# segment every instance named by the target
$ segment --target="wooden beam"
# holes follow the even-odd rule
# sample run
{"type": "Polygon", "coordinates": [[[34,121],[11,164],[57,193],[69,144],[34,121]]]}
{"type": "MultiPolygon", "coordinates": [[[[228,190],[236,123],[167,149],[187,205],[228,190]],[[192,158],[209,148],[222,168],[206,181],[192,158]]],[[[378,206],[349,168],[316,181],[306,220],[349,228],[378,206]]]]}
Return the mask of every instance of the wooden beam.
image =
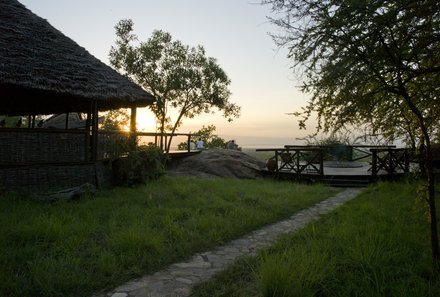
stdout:
{"type": "Polygon", "coordinates": [[[69,119],[69,112],[67,112],[66,115],[65,125],[65,129],[68,129],[69,119]]]}
{"type": "Polygon", "coordinates": [[[92,161],[96,162],[97,161],[98,153],[98,103],[95,99],[92,103],[92,134],[91,132],[92,144],[91,148],[92,150],[92,161]]]}
{"type": "Polygon", "coordinates": [[[136,107],[132,107],[131,109],[130,120],[130,132],[135,133],[137,129],[136,123],[137,109],[136,107]]]}
{"type": "Polygon", "coordinates": [[[85,152],[84,157],[85,155],[85,161],[90,161],[91,159],[91,141],[90,137],[91,119],[91,114],[92,106],[90,106],[90,109],[87,113],[85,127],[85,152]]]}
{"type": "Polygon", "coordinates": [[[136,134],[137,130],[136,122],[137,112],[137,108],[135,107],[131,107],[130,122],[130,142],[132,146],[132,149],[135,150],[136,148],[136,142],[137,138],[136,134]]]}

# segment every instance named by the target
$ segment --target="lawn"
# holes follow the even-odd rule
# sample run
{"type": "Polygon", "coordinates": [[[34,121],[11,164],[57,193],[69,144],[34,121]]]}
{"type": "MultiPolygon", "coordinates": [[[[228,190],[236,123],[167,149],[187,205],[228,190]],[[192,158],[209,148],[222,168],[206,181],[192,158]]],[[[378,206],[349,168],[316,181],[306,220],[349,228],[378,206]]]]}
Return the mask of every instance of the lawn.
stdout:
{"type": "Polygon", "coordinates": [[[267,180],[214,180],[164,177],[157,181],[135,188],[117,188],[100,192],[94,197],[82,197],[79,201],[69,202],[42,203],[17,194],[0,194],[0,296],[16,297],[37,296],[86,296],[103,289],[110,289],[132,278],[159,270],[174,262],[190,257],[194,253],[209,249],[267,224],[287,217],[299,210],[312,205],[334,194],[335,190],[319,185],[313,186],[267,180]]]}
{"type": "Polygon", "coordinates": [[[432,271],[428,221],[426,203],[416,198],[417,185],[405,182],[400,183],[382,183],[372,186],[357,198],[347,203],[321,220],[309,225],[301,231],[284,237],[271,248],[261,253],[255,258],[246,257],[239,260],[234,266],[211,281],[200,286],[194,291],[194,296],[262,297],[321,296],[372,296],[412,296],[428,297],[440,296],[440,276],[432,271]]]}

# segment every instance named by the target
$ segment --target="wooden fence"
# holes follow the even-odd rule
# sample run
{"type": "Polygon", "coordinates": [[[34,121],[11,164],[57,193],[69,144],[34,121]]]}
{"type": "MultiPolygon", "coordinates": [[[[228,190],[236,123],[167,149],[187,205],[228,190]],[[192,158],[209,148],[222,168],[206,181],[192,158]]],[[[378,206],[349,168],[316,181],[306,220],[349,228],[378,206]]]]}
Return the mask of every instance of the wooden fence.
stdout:
{"type": "Polygon", "coordinates": [[[409,154],[407,149],[399,148],[399,149],[394,146],[373,146],[363,145],[339,146],[309,146],[287,145],[283,148],[277,148],[257,149],[256,151],[274,152],[273,156],[267,160],[267,168],[270,172],[279,173],[288,173],[299,176],[305,176],[316,175],[321,177],[325,175],[324,169],[325,161],[338,161],[355,162],[361,160],[371,165],[369,171],[375,180],[379,175],[393,175],[409,172],[409,154]]]}

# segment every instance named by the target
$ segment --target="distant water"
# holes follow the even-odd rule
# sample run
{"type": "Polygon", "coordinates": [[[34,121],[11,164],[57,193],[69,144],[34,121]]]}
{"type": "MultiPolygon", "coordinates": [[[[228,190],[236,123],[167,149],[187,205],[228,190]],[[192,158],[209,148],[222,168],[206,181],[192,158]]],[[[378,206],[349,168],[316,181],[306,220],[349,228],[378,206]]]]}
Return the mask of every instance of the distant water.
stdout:
{"type": "MultiPolygon", "coordinates": [[[[285,145],[300,145],[305,143],[300,140],[293,138],[276,138],[264,137],[232,136],[219,136],[226,140],[224,141],[234,140],[240,147],[248,149],[269,148],[281,148],[285,145]]],[[[178,143],[187,142],[187,136],[175,136],[172,141],[171,150],[177,150],[178,143]]],[[[155,143],[155,137],[144,136],[139,138],[139,144],[146,144],[150,142],[155,143]]]]}

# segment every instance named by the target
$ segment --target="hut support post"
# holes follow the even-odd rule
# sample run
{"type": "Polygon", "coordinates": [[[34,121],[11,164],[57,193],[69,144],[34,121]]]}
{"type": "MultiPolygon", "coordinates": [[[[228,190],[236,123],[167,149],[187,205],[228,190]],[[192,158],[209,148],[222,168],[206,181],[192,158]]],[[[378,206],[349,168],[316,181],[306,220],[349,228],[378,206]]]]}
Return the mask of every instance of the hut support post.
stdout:
{"type": "Polygon", "coordinates": [[[136,107],[132,107],[131,109],[130,120],[130,141],[131,149],[134,150],[136,149],[136,139],[137,141],[136,133],[137,129],[136,128],[136,123],[137,109],[136,107]]]}
{"type": "Polygon", "coordinates": [[[96,162],[97,161],[98,153],[98,104],[96,99],[92,103],[92,132],[91,137],[92,139],[91,144],[92,156],[92,161],[96,162]]]}
{"type": "Polygon", "coordinates": [[[86,118],[85,133],[85,148],[84,157],[86,162],[90,161],[91,159],[90,155],[91,149],[90,145],[91,145],[90,137],[91,119],[91,111],[88,111],[87,114],[86,118]]]}
{"type": "Polygon", "coordinates": [[[67,112],[66,115],[65,125],[65,129],[68,129],[69,121],[69,112],[67,112]]]}
{"type": "Polygon", "coordinates": [[[191,145],[191,136],[192,135],[188,134],[187,139],[187,149],[189,153],[191,150],[190,143],[191,145]]]}

